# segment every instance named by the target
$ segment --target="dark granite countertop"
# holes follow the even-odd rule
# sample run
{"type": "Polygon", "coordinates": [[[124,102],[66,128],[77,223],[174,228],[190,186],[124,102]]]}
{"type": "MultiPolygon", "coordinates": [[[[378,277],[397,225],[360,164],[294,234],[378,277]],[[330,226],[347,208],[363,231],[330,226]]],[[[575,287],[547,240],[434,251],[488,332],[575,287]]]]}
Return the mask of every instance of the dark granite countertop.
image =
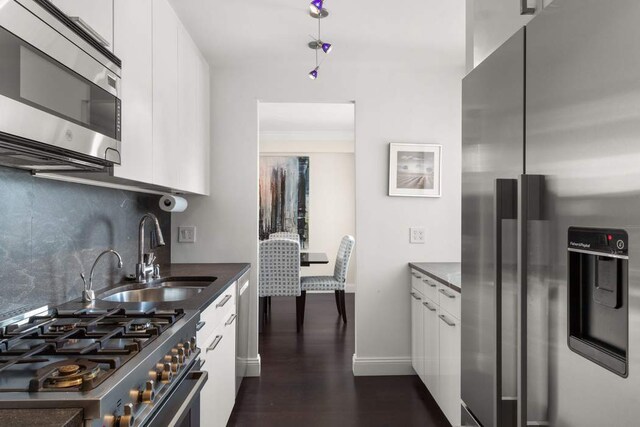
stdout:
{"type": "Polygon", "coordinates": [[[83,413],[82,409],[76,408],[61,408],[57,409],[0,409],[0,426],[25,427],[31,427],[35,426],[42,427],[83,427],[83,413]]]}
{"type": "Polygon", "coordinates": [[[225,263],[213,264],[173,264],[161,266],[161,278],[187,276],[216,277],[215,281],[194,297],[183,301],[169,302],[112,302],[100,300],[100,296],[117,287],[124,286],[133,289],[146,286],[126,281],[107,288],[96,290],[96,300],[92,303],[83,303],[80,298],[61,305],[57,308],[64,310],[69,310],[85,308],[107,308],[121,307],[134,310],[146,310],[154,308],[167,309],[203,310],[221,294],[235,281],[251,268],[249,263],[225,263]]]}
{"type": "Polygon", "coordinates": [[[461,263],[457,262],[432,263],[430,262],[410,262],[409,266],[434,279],[438,280],[457,292],[461,292],[462,287],[461,280],[461,263]]]}

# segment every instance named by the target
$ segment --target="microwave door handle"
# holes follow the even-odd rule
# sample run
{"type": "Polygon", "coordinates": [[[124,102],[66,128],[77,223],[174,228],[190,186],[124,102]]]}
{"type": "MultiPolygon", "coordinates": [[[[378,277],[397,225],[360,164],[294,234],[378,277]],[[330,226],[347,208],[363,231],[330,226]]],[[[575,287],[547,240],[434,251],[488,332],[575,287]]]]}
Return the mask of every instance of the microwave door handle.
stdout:
{"type": "Polygon", "coordinates": [[[528,327],[527,323],[528,317],[528,270],[529,230],[530,222],[544,219],[543,209],[544,175],[535,175],[521,174],[518,181],[518,204],[517,208],[518,226],[517,263],[518,267],[517,280],[518,307],[517,324],[517,427],[527,427],[528,417],[528,385],[527,381],[528,373],[528,327]]]}
{"type": "Polygon", "coordinates": [[[87,23],[79,16],[69,16],[69,19],[81,28],[100,44],[106,48],[110,47],[110,43],[103,37],[92,27],[87,23]]]}
{"type": "Polygon", "coordinates": [[[502,287],[503,265],[503,220],[517,220],[517,179],[496,179],[494,187],[494,252],[494,263],[495,319],[495,341],[496,349],[494,385],[495,396],[494,417],[496,421],[496,425],[502,425],[500,421],[502,412],[501,406],[502,398],[502,287]]]}

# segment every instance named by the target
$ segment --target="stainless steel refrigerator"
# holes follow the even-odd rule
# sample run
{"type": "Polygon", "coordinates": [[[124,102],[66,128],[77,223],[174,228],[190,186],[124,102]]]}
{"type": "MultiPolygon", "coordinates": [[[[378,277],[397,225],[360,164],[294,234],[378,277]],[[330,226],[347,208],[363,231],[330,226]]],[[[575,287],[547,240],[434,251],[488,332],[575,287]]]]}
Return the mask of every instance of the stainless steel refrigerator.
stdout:
{"type": "Polygon", "coordinates": [[[640,48],[640,3],[629,0],[556,0],[463,79],[462,322],[462,377],[463,425],[500,426],[548,425],[560,427],[619,426],[640,425],[640,48]]]}

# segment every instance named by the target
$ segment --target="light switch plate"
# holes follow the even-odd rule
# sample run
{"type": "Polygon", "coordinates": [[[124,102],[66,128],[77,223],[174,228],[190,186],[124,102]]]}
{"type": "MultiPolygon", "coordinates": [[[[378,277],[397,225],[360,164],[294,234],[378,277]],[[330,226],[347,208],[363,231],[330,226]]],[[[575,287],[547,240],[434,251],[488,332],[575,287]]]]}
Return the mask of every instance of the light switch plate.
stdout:
{"type": "Polygon", "coordinates": [[[183,226],[178,228],[178,243],[194,243],[196,240],[196,226],[183,226]]]}
{"type": "Polygon", "coordinates": [[[423,227],[410,227],[410,243],[415,244],[424,244],[425,242],[425,228],[423,227]]]}

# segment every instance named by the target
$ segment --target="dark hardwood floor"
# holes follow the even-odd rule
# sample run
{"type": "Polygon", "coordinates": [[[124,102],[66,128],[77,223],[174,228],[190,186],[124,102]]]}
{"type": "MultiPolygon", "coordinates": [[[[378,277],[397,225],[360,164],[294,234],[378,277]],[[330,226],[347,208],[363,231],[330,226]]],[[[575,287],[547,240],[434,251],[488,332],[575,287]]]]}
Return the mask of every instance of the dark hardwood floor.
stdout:
{"type": "Polygon", "coordinates": [[[349,324],[345,325],[339,319],[333,294],[307,294],[304,331],[296,334],[295,298],[272,298],[272,311],[270,320],[259,338],[259,350],[262,360],[262,374],[260,378],[244,378],[228,426],[334,426],[419,426],[430,427],[449,426],[448,422],[420,380],[415,376],[375,377],[354,377],[352,373],[352,356],[354,352],[354,294],[347,294],[346,303],[349,324]]]}

